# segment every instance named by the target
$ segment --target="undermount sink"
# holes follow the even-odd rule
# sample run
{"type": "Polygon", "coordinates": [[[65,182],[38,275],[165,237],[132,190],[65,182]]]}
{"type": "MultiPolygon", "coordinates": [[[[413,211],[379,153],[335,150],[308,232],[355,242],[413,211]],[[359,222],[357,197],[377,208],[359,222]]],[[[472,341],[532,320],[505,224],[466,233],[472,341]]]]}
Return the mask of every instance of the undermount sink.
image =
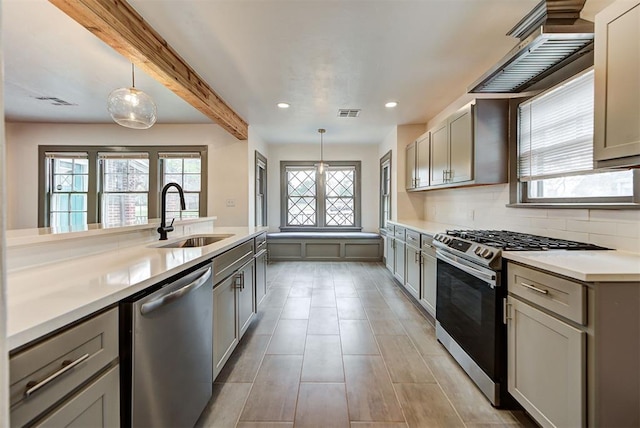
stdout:
{"type": "Polygon", "coordinates": [[[182,248],[201,247],[209,245],[234,236],[233,234],[216,234],[214,235],[202,235],[194,236],[178,241],[173,242],[165,245],[161,245],[160,248],[182,248]]]}

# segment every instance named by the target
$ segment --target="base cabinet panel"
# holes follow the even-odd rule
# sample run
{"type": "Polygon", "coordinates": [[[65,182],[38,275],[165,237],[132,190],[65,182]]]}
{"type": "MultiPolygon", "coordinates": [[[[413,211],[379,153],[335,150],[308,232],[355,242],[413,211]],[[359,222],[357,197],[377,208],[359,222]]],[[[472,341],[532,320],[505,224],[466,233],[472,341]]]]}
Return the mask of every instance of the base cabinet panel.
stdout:
{"type": "Polygon", "coordinates": [[[399,280],[401,284],[404,284],[405,276],[405,243],[399,240],[395,240],[395,249],[394,256],[395,254],[394,272],[394,276],[399,280]]]}
{"type": "Polygon", "coordinates": [[[387,269],[392,273],[394,272],[395,258],[395,246],[394,248],[395,243],[393,238],[389,236],[385,237],[386,253],[386,261],[385,259],[387,269]]]}
{"type": "Polygon", "coordinates": [[[242,337],[250,325],[254,315],[256,306],[255,299],[255,282],[253,281],[254,273],[254,261],[253,260],[243,267],[236,275],[236,282],[239,284],[236,289],[238,294],[238,316],[239,338],[242,337]]]}
{"type": "Polygon", "coordinates": [[[544,427],[580,427],[586,424],[585,399],[585,372],[586,333],[571,326],[509,295],[508,300],[509,313],[508,330],[508,390],[519,403],[544,427]]]}
{"type": "Polygon", "coordinates": [[[413,295],[417,299],[419,298],[420,280],[420,250],[407,245],[405,253],[405,272],[406,272],[404,285],[407,291],[413,295]]]}
{"type": "Polygon", "coordinates": [[[237,334],[236,299],[236,283],[235,276],[231,276],[213,288],[213,378],[215,379],[222,369],[238,342],[239,338],[237,334]]]}
{"type": "Polygon", "coordinates": [[[94,427],[114,427],[120,425],[120,408],[119,403],[120,399],[119,386],[119,367],[115,366],[102,375],[38,422],[32,426],[39,427],[73,427],[77,428],[94,427]]]}
{"type": "Polygon", "coordinates": [[[422,253],[422,272],[420,285],[421,289],[420,294],[420,302],[425,309],[435,318],[436,312],[436,299],[437,263],[435,257],[425,253],[422,253]]]}
{"type": "Polygon", "coordinates": [[[266,295],[267,291],[266,275],[267,259],[266,261],[267,253],[266,248],[256,255],[255,262],[255,276],[256,302],[256,309],[266,295]]]}

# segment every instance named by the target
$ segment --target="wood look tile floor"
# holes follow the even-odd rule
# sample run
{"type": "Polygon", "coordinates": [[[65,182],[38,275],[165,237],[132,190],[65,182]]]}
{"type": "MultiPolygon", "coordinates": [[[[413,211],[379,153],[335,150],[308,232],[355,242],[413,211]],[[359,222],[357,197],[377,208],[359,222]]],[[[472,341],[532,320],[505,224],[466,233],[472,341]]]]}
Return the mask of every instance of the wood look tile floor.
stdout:
{"type": "Polygon", "coordinates": [[[268,294],[259,306],[257,316],[213,385],[213,397],[197,423],[196,427],[247,428],[314,427],[322,428],[499,427],[536,426],[523,411],[495,410],[436,339],[433,324],[415,304],[400,289],[381,263],[277,262],[267,266],[268,294]]]}

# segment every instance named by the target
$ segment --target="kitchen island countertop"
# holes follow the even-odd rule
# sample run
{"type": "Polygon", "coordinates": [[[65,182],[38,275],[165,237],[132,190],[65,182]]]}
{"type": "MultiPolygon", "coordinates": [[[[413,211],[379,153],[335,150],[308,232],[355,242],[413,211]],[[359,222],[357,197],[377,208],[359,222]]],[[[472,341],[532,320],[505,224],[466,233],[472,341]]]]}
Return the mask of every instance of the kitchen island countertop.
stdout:
{"type": "Polygon", "coordinates": [[[155,241],[65,261],[8,272],[7,277],[7,338],[9,350],[13,350],[95,312],[114,304],[127,297],[213,257],[267,230],[262,227],[214,227],[210,233],[221,234],[232,234],[234,236],[204,247],[190,248],[157,248],[161,245],[178,240],[182,237],[176,234],[162,243],[155,241]]]}

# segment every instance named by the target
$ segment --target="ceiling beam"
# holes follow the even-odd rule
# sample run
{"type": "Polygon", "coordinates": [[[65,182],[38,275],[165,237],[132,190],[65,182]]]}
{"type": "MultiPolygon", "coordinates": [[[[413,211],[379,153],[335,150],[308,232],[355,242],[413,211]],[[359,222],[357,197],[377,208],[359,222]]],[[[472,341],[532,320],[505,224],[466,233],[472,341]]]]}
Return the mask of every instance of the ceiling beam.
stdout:
{"type": "Polygon", "coordinates": [[[171,90],[237,138],[244,141],[248,138],[248,125],[189,65],[125,0],[48,0],[53,4],[151,76],[171,90]]]}

